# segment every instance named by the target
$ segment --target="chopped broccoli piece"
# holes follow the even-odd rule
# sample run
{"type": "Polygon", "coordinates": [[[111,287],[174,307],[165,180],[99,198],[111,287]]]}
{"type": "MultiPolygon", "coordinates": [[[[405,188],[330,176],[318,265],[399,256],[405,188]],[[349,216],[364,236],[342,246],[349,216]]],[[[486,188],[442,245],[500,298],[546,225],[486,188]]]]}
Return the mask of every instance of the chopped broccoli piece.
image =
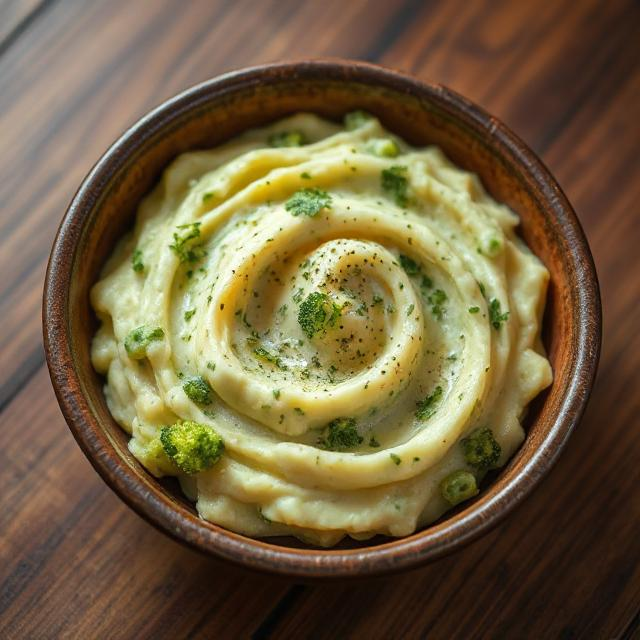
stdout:
{"type": "Polygon", "coordinates": [[[395,165],[381,172],[381,184],[383,191],[394,197],[395,203],[401,207],[406,207],[408,203],[408,180],[406,176],[407,171],[407,167],[395,165]]]}
{"type": "Polygon", "coordinates": [[[327,294],[320,292],[313,292],[301,303],[298,315],[298,322],[308,338],[312,338],[316,333],[330,327],[334,326],[341,313],[342,308],[331,300],[327,294]]]}
{"type": "Polygon", "coordinates": [[[431,306],[431,310],[434,316],[439,320],[441,320],[444,312],[443,305],[448,299],[446,294],[442,289],[437,289],[429,295],[427,299],[431,306]]]}
{"type": "Polygon", "coordinates": [[[363,442],[363,437],[358,434],[355,418],[336,418],[328,424],[325,430],[324,435],[318,442],[324,447],[331,450],[338,450],[354,448],[363,442]]]}
{"type": "Polygon", "coordinates": [[[305,135],[300,131],[282,131],[270,135],[268,139],[268,144],[272,147],[298,147],[306,144],[307,142],[305,135]]]}
{"type": "Polygon", "coordinates": [[[355,110],[355,111],[348,113],[344,116],[344,125],[347,131],[351,131],[357,129],[361,127],[373,119],[372,115],[364,111],[360,110],[355,110]]]}
{"type": "Polygon", "coordinates": [[[426,420],[433,416],[437,409],[437,405],[441,400],[443,393],[442,387],[439,384],[432,393],[423,400],[416,403],[417,409],[415,413],[416,417],[421,420],[426,420]]]}
{"type": "Polygon", "coordinates": [[[144,271],[143,255],[140,249],[136,248],[132,255],[132,268],[135,272],[140,273],[144,271]]]}
{"type": "Polygon", "coordinates": [[[131,359],[138,360],[145,359],[147,348],[151,342],[164,339],[164,332],[160,327],[153,328],[143,325],[131,331],[126,337],[124,341],[124,345],[128,355],[131,359]]]}
{"type": "Polygon", "coordinates": [[[379,139],[371,140],[367,147],[370,152],[379,157],[388,157],[390,158],[397,157],[400,152],[400,150],[396,142],[391,139],[387,138],[385,139],[379,139]]]}
{"type": "Polygon", "coordinates": [[[501,448],[490,428],[480,428],[474,430],[466,437],[461,440],[461,444],[466,462],[471,466],[482,470],[495,468],[501,454],[501,448]]]}
{"type": "Polygon", "coordinates": [[[324,208],[331,208],[332,198],[327,192],[317,188],[305,188],[296,192],[289,198],[285,204],[285,209],[295,216],[305,215],[309,217],[314,217],[324,208]]]}
{"type": "Polygon", "coordinates": [[[203,424],[191,421],[184,421],[180,420],[173,425],[162,427],[160,437],[164,451],[180,470],[187,474],[194,474],[212,467],[221,457],[224,451],[224,443],[221,437],[211,428],[203,424]]]}
{"type": "Polygon", "coordinates": [[[419,274],[421,270],[421,265],[406,255],[400,254],[399,257],[400,265],[409,276],[411,276],[419,274]]]}
{"type": "Polygon", "coordinates": [[[194,376],[187,379],[183,384],[183,389],[188,398],[198,405],[209,405],[213,400],[213,391],[209,383],[201,376],[194,376]]]}
{"type": "Polygon", "coordinates": [[[200,237],[201,233],[200,230],[201,222],[195,222],[176,226],[176,229],[181,231],[180,233],[176,232],[173,233],[174,243],[168,246],[179,258],[181,263],[193,263],[203,258],[207,254],[201,245],[193,245],[192,241],[200,237]]]}
{"type": "Polygon", "coordinates": [[[458,470],[445,477],[440,484],[441,492],[444,499],[452,505],[455,505],[468,499],[478,494],[479,492],[474,474],[464,470],[458,470]]]}
{"type": "Polygon", "coordinates": [[[493,298],[489,304],[489,311],[490,321],[493,327],[498,330],[501,326],[503,322],[507,321],[509,316],[509,310],[501,314],[501,305],[499,299],[493,298]]]}

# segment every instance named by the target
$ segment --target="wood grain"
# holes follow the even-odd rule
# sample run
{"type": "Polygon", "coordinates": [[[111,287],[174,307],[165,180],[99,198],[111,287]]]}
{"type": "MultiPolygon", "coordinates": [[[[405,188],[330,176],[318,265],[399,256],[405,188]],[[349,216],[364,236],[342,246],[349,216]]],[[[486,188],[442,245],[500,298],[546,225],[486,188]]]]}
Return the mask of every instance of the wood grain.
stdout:
{"type": "Polygon", "coordinates": [[[640,270],[638,263],[640,180],[638,113],[640,109],[640,7],[630,0],[568,2],[355,1],[236,1],[78,2],[59,0],[42,7],[26,1],[0,5],[0,83],[0,203],[0,318],[0,501],[0,636],[9,638],[92,637],[277,637],[584,638],[634,637],[640,630],[639,464],[640,270]],[[539,152],[560,181],[586,227],[601,281],[605,327],[600,373],[590,407],[555,469],[530,499],[498,530],[458,554],[411,574],[361,585],[292,586],[218,565],[163,538],[120,503],[90,468],[66,429],[42,366],[39,311],[44,263],[59,220],[79,181],[108,144],[150,107],[190,84],[241,65],[309,55],[339,55],[375,60],[451,86],[497,114],[539,152]],[[21,8],[20,19],[4,20],[10,5],[21,8]]]}

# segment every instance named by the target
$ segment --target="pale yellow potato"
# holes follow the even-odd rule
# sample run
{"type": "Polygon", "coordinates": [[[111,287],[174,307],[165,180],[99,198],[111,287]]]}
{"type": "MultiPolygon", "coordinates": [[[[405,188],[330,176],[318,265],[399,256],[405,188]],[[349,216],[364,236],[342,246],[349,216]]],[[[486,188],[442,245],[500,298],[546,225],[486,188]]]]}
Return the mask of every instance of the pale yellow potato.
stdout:
{"type": "Polygon", "coordinates": [[[373,118],[351,132],[310,114],[299,114],[264,129],[251,131],[219,148],[183,154],[166,170],[161,182],[141,204],[133,231],[121,241],[92,291],[92,303],[102,322],[92,346],[93,365],[107,377],[105,394],[114,417],[131,436],[129,449],[154,475],[177,473],[157,442],[160,428],[184,418],[210,425],[224,438],[226,449],[222,460],[210,469],[180,480],[204,518],[249,536],[290,535],[328,547],[348,534],[360,540],[379,533],[402,537],[439,517],[450,506],[441,496],[440,482],[451,472],[466,468],[480,480],[484,472],[468,466],[459,440],[478,427],[490,427],[502,450],[499,463],[503,465],[523,441],[521,422],[527,403],[551,382],[552,375],[539,335],[549,273],[516,235],[517,215],[488,196],[477,177],[453,166],[436,146],[416,150],[388,132],[373,118]],[[335,325],[308,337],[297,320],[302,299],[322,291],[341,309],[335,325]],[[355,419],[362,443],[347,451],[331,451],[319,442],[328,423],[338,417],[355,419]],[[332,202],[315,216],[295,215],[284,206],[296,190],[316,187],[329,193],[332,202]],[[145,359],[130,360],[123,343],[130,331],[142,325],[163,328],[164,338],[150,343],[145,359]],[[202,409],[191,401],[182,388],[184,376],[203,375],[216,393],[212,404],[202,409]],[[182,264],[172,246],[179,226],[199,222],[199,236],[188,243],[202,258],[182,264]],[[405,167],[408,187],[406,207],[382,187],[381,172],[394,166],[405,167]],[[300,147],[272,148],[266,143],[271,133],[301,131],[310,143],[300,147]],[[443,393],[429,418],[418,418],[416,405],[440,386],[443,393]],[[490,321],[489,302],[495,298],[509,315],[496,329],[490,321]],[[411,257],[421,272],[411,275],[400,265],[400,255],[411,257]],[[400,155],[392,158],[375,155],[395,141],[400,155]],[[132,253],[140,250],[145,271],[132,270],[132,253]],[[257,357],[255,350],[265,349],[274,363],[257,357]],[[440,289],[447,297],[438,307],[434,293],[440,289]]]}

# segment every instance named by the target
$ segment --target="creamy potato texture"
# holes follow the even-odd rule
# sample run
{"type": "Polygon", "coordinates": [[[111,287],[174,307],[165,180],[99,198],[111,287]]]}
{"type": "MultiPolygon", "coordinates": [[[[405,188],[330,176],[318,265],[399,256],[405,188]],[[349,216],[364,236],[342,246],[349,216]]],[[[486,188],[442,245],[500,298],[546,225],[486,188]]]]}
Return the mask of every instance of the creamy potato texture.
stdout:
{"type": "Polygon", "coordinates": [[[527,403],[551,382],[552,374],[539,337],[548,272],[515,233],[518,217],[487,194],[476,176],[454,166],[437,147],[413,148],[384,129],[376,119],[355,113],[342,126],[301,113],[262,129],[253,130],[214,150],[186,153],[175,160],[139,209],[134,230],[117,247],[92,291],[92,304],[102,322],[92,345],[93,364],[106,378],[105,395],[114,418],[131,436],[129,449],[154,475],[176,474],[203,518],[248,536],[293,535],[313,544],[331,546],[346,535],[362,539],[378,533],[401,537],[434,520],[459,499],[470,497],[489,467],[503,466],[524,439],[521,423],[527,403]],[[224,453],[212,467],[188,476],[173,464],[159,442],[160,429],[183,419],[210,426],[224,440],[224,453]],[[473,437],[484,433],[492,464],[476,462],[473,437]]]}

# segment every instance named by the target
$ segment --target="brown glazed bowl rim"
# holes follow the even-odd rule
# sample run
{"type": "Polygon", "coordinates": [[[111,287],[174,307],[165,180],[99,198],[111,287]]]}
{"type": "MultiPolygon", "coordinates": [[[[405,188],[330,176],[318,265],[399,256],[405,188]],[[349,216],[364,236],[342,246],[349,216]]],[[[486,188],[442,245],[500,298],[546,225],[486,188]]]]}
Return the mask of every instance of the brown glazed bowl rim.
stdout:
{"type": "Polygon", "coordinates": [[[577,217],[555,179],[534,153],[501,122],[462,96],[441,85],[424,83],[398,72],[363,62],[332,59],[270,64],[231,72],[197,85],[162,103],[126,131],[103,155],[84,180],[64,216],[53,245],[44,286],[43,325],[46,356],[53,386],[65,419],[82,450],[106,483],[135,511],[166,534],[202,552],[253,569],[304,579],[378,575],[413,568],[442,556],[486,533],[522,502],[553,465],[584,410],[595,376],[601,343],[601,312],[598,282],[590,250],[577,217]],[[532,183],[556,218],[572,249],[569,258],[575,270],[574,294],[578,317],[571,339],[576,365],[565,380],[560,409],[543,440],[518,474],[498,492],[484,492],[472,506],[412,535],[370,547],[336,550],[298,549],[249,538],[206,523],[180,504],[170,503],[160,490],[145,488],[121,457],[100,425],[82,391],[81,372],[75,369],[69,329],[70,286],[74,257],[89,212],[108,179],[145,140],[151,131],[160,131],[177,118],[206,103],[214,95],[285,78],[324,77],[388,88],[434,102],[448,113],[481,131],[532,183]]]}

